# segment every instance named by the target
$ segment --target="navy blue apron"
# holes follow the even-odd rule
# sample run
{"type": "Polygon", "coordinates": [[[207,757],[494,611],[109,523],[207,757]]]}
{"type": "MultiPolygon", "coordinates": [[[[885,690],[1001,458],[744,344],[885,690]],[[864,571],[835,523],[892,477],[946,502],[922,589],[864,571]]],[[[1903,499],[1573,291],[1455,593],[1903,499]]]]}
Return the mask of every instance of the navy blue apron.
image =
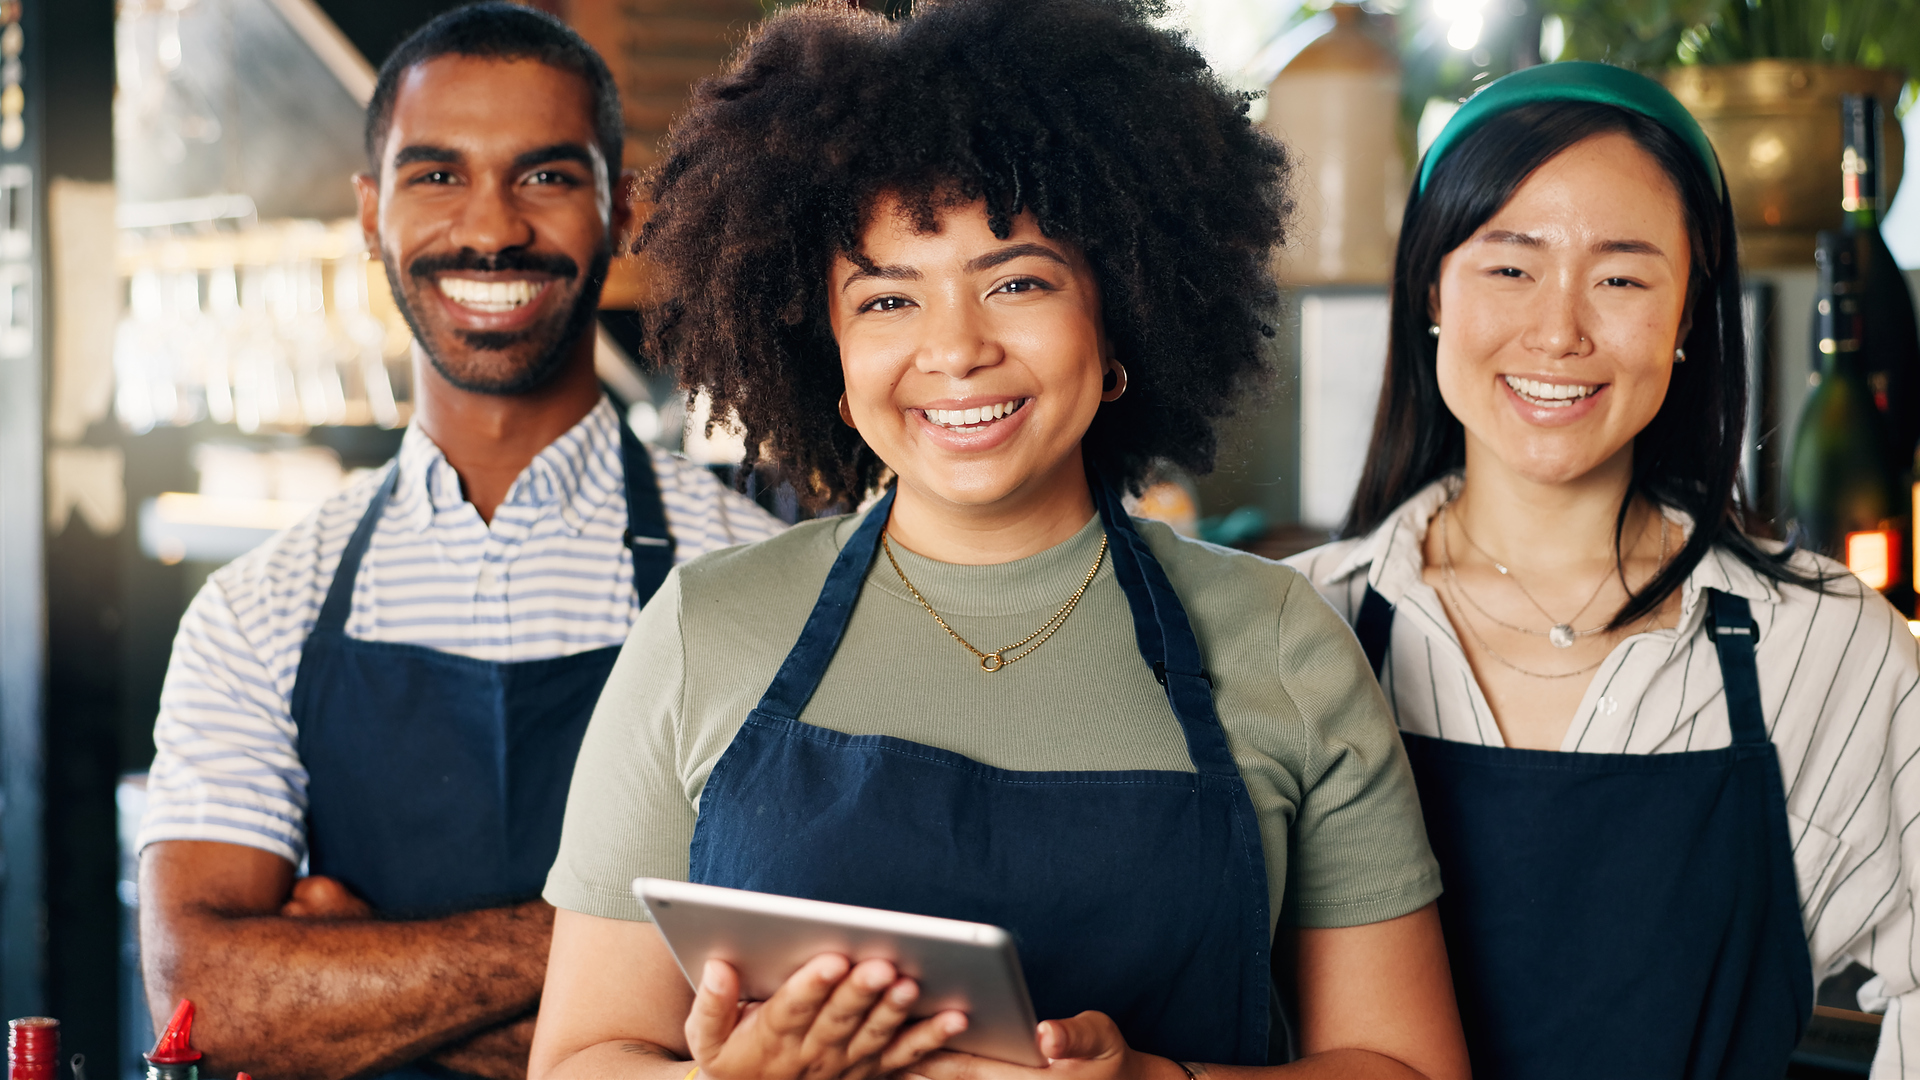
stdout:
{"type": "MultiPolygon", "coordinates": [[[[1800,909],[1780,768],[1763,720],[1754,656],[1756,629],[1746,599],[1708,589],[1708,627],[1721,664],[1733,741],[1726,749],[1649,755],[1574,753],[1475,745],[1403,733],[1445,890],[1438,904],[1475,1075],[1480,1080],[1730,1078],[1781,1078],[1810,1016],[1815,987],[1800,909]]],[[[1387,653],[1393,606],[1369,587],[1355,630],[1377,674],[1387,653]]]]}
{"type": "MultiPolygon", "coordinates": [[[[309,774],[307,828],[310,872],[337,878],[383,916],[416,919],[536,899],[556,856],[571,774],[588,719],[621,647],[616,645],[552,659],[506,663],[480,661],[419,646],[350,639],[345,633],[358,567],[398,480],[394,464],[350,539],[303,652],[290,702],[301,762],[309,774]]],[[[621,424],[622,450],[629,524],[624,538],[633,557],[636,599],[643,605],[672,569],[674,551],[648,450],[621,424]]],[[[450,1071],[423,1062],[389,1076],[449,1075],[450,1071]]]]}
{"type": "Polygon", "coordinates": [[[842,734],[798,720],[838,648],[891,510],[891,492],[875,506],[838,556],[793,650],[716,765],[705,787],[690,853],[692,881],[989,923],[1012,931],[1039,1019],[1066,1018],[1088,1008],[1109,1014],[1135,1049],[1185,1060],[1260,1066],[1267,1062],[1270,933],[1265,862],[1251,799],[1230,755],[1192,628],[1167,578],[1110,489],[1096,481],[1095,496],[1109,539],[1114,572],[1128,599],[1140,652],[1166,688],[1196,771],[1007,771],[945,750],[892,737],[842,734]]]}

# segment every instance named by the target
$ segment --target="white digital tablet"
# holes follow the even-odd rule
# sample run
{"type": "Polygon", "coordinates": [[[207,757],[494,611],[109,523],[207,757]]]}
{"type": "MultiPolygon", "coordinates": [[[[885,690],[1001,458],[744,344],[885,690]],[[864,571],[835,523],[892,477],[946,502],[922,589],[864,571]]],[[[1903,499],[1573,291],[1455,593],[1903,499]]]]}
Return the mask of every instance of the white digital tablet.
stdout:
{"type": "Polygon", "coordinates": [[[1005,930],[990,925],[654,878],[637,878],[631,887],[650,913],[690,984],[697,986],[706,960],[721,959],[739,971],[745,1000],[765,1000],[810,959],[824,953],[837,953],[856,963],[872,958],[886,959],[919,984],[921,994],[913,1010],[916,1019],[951,1009],[967,1013],[970,1026],[946,1044],[951,1049],[1036,1068],[1047,1064],[1037,1047],[1035,1018],[1012,938],[1005,930]]]}

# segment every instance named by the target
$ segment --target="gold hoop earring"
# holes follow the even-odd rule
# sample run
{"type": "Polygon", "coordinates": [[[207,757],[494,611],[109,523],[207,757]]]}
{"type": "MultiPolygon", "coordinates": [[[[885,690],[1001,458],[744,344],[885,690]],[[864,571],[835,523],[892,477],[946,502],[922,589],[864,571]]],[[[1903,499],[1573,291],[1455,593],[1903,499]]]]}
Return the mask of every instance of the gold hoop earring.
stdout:
{"type": "Polygon", "coordinates": [[[1111,367],[1103,380],[1101,399],[1104,403],[1118,400],[1126,391],[1128,384],[1128,376],[1125,367],[1116,361],[1110,361],[1111,367]]]}
{"type": "Polygon", "coordinates": [[[846,392],[843,392],[838,401],[838,413],[844,424],[851,428],[856,427],[853,420],[846,392]]]}

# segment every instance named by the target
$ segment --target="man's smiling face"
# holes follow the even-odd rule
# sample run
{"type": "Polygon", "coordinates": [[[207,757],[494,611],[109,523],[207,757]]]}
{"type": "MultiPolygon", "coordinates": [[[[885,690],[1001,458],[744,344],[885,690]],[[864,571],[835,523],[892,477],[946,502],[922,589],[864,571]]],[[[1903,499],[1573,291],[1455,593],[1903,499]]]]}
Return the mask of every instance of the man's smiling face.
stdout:
{"type": "Polygon", "coordinates": [[[615,219],[611,185],[619,164],[606,161],[595,139],[593,98],[584,78],[537,61],[444,55],[419,64],[402,75],[377,177],[357,176],[362,226],[381,254],[395,298],[426,355],[446,381],[465,391],[505,395],[537,390],[562,368],[592,321],[610,260],[615,219]]]}

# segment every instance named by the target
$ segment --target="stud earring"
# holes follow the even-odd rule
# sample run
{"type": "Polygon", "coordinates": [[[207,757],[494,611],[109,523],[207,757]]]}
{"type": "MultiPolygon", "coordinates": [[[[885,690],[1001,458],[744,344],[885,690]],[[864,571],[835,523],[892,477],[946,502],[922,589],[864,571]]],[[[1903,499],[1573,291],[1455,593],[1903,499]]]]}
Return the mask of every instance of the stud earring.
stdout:
{"type": "Polygon", "coordinates": [[[1684,348],[1676,348],[1674,351],[1674,363],[1683,363],[1688,359],[1684,348]]]}
{"type": "Polygon", "coordinates": [[[1441,328],[1439,324],[1435,323],[1430,325],[1428,332],[1431,337],[1438,338],[1441,332],[1441,328]]]}
{"type": "Polygon", "coordinates": [[[1127,391],[1128,377],[1124,366],[1116,361],[1110,361],[1111,367],[1103,378],[1101,400],[1106,403],[1118,400],[1127,391]]]}

